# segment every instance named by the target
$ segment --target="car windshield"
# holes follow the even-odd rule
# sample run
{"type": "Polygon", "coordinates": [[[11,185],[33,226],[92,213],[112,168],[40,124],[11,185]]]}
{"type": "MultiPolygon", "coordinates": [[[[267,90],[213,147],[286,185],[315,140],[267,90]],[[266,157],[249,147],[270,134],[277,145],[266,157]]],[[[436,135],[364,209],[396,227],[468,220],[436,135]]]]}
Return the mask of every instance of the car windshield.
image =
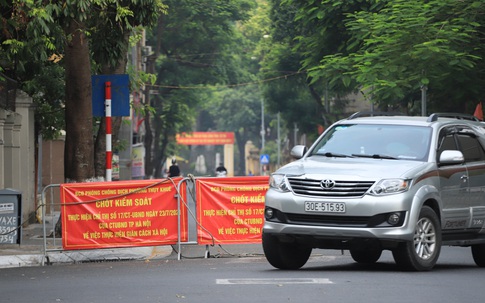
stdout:
{"type": "Polygon", "coordinates": [[[337,125],[331,129],[324,135],[313,149],[310,155],[319,155],[329,157],[362,157],[382,159],[400,159],[420,161],[424,160],[428,157],[431,132],[431,128],[427,127],[402,125],[360,124],[346,124],[344,125],[337,125]]]}

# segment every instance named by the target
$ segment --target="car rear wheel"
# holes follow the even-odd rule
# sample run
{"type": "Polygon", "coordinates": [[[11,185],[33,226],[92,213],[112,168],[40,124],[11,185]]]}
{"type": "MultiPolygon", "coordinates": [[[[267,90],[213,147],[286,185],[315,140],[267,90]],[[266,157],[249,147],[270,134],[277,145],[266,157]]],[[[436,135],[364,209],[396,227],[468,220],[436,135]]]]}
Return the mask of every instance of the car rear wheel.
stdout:
{"type": "Polygon", "coordinates": [[[479,267],[485,267],[485,244],[479,244],[477,245],[472,245],[471,249],[472,251],[472,255],[475,262],[479,267]]]}
{"type": "Polygon", "coordinates": [[[365,250],[357,249],[351,249],[350,252],[351,256],[354,261],[358,263],[371,264],[376,263],[379,259],[382,253],[382,249],[369,249],[365,250]]]}
{"type": "Polygon", "coordinates": [[[276,268],[281,269],[286,269],[293,270],[301,268],[308,260],[310,256],[312,249],[311,247],[303,246],[295,242],[289,243],[281,242],[277,237],[267,234],[263,232],[262,239],[263,250],[266,258],[270,264],[276,268]]]}
{"type": "Polygon", "coordinates": [[[429,206],[424,206],[420,212],[419,218],[416,224],[413,241],[410,241],[402,243],[392,252],[394,259],[398,266],[405,270],[424,271],[432,269],[436,263],[440,254],[442,238],[439,220],[435,212],[429,206]]]}

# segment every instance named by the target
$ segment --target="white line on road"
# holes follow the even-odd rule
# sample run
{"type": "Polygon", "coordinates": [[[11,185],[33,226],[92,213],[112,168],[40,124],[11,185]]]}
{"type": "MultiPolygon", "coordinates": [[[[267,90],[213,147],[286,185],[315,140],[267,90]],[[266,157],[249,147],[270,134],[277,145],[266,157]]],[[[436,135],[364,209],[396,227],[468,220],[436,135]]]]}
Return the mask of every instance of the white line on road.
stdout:
{"type": "Polygon", "coordinates": [[[246,284],[246,285],[253,284],[259,285],[262,284],[277,284],[275,285],[284,284],[333,284],[333,282],[328,279],[324,278],[269,278],[265,279],[261,278],[256,278],[240,279],[237,278],[233,279],[216,279],[216,284],[226,285],[230,285],[239,284],[237,285],[246,284]]]}

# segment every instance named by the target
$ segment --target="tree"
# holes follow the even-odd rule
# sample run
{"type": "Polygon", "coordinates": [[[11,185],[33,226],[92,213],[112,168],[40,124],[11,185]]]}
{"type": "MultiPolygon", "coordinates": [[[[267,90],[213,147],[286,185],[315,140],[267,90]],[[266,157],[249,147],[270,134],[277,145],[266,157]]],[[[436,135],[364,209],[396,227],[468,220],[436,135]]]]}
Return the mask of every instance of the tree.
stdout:
{"type": "Polygon", "coordinates": [[[343,7],[336,6],[325,10],[321,2],[309,1],[298,1],[272,0],[268,16],[271,20],[269,28],[269,39],[261,40],[261,48],[265,51],[261,66],[260,78],[272,80],[266,81],[262,86],[264,97],[267,102],[269,111],[274,113],[280,112],[283,119],[291,127],[295,124],[304,133],[316,135],[317,125],[329,125],[335,118],[333,113],[339,113],[349,101],[344,97],[355,89],[329,83],[329,79],[313,79],[308,71],[318,64],[322,56],[345,48],[347,34],[340,25],[346,10],[352,11],[355,7],[365,5],[359,1],[345,1],[343,7]],[[335,104],[330,112],[326,105],[331,97],[335,104]]]}
{"type": "Polygon", "coordinates": [[[148,44],[153,46],[154,54],[149,59],[148,70],[153,70],[157,75],[157,82],[149,89],[157,91],[157,94],[148,96],[149,104],[156,110],[152,120],[148,115],[144,121],[147,132],[145,137],[146,157],[146,175],[160,177],[162,164],[167,154],[176,150],[175,143],[175,135],[181,131],[192,131],[197,113],[196,109],[201,101],[200,97],[207,90],[206,86],[228,83],[237,83],[240,78],[244,76],[239,68],[233,68],[236,61],[232,47],[236,46],[235,23],[246,18],[252,4],[252,0],[206,1],[185,0],[182,6],[180,1],[170,0],[164,2],[169,6],[168,14],[159,20],[158,25],[148,35],[148,44]]]}
{"type": "MultiPolygon", "coordinates": [[[[66,85],[66,100],[65,104],[66,130],[65,150],[64,159],[64,176],[68,182],[85,182],[94,176],[94,152],[93,129],[92,106],[91,70],[90,53],[88,39],[86,33],[86,22],[87,16],[82,13],[78,16],[66,21],[63,27],[66,37],[65,53],[66,85]]],[[[69,15],[82,10],[87,3],[82,1],[71,7],[67,7],[64,14],[69,15]]]]}
{"type": "MultiPolygon", "coordinates": [[[[5,25],[2,56],[14,59],[15,64],[5,67],[17,76],[23,86],[25,82],[27,90],[32,92],[43,87],[26,72],[25,66],[44,66],[48,58],[59,58],[61,66],[65,68],[65,114],[66,132],[65,155],[65,177],[67,181],[85,181],[95,177],[94,162],[93,120],[91,106],[91,74],[100,72],[109,73],[124,73],[126,66],[126,58],[128,46],[128,38],[137,26],[148,26],[154,23],[164,8],[160,0],[88,0],[70,1],[62,2],[51,2],[47,4],[42,1],[16,1],[5,6],[2,15],[5,25]]],[[[63,94],[56,94],[55,102],[59,102],[63,94]]],[[[52,99],[45,104],[53,104],[52,99]]],[[[99,140],[99,147],[104,141],[99,140]]]]}
{"type": "MultiPolygon", "coordinates": [[[[32,97],[36,106],[36,128],[36,137],[40,132],[46,139],[56,138],[64,128],[64,111],[63,107],[64,93],[64,69],[62,65],[62,56],[55,50],[62,50],[63,42],[55,37],[61,37],[61,29],[54,24],[48,7],[37,8],[35,2],[15,1],[0,1],[1,12],[0,33],[0,72],[17,82],[18,88],[24,91],[32,97]]],[[[0,81],[2,77],[0,73],[0,81]]]]}
{"type": "Polygon", "coordinates": [[[217,128],[225,131],[234,132],[238,151],[239,158],[236,162],[239,166],[234,170],[243,176],[245,173],[245,144],[249,141],[259,137],[261,126],[260,107],[261,109],[261,95],[258,86],[252,85],[238,88],[229,88],[214,94],[212,101],[206,107],[209,113],[211,113],[217,128]]]}
{"type": "MultiPolygon", "coordinates": [[[[417,103],[421,87],[428,87],[430,97],[430,107],[435,110],[467,111],[466,102],[472,100],[475,104],[483,95],[483,57],[484,53],[483,42],[483,17],[485,6],[482,1],[411,1],[396,0],[383,2],[384,6],[377,11],[359,10],[347,13],[343,24],[349,34],[348,45],[353,47],[350,53],[341,52],[323,56],[320,64],[312,69],[309,74],[316,81],[332,75],[332,83],[340,83],[358,88],[372,98],[374,102],[385,108],[396,106],[400,107],[405,111],[412,111],[413,104],[417,103]]],[[[332,1],[322,1],[329,7],[342,4],[332,1]]]]}
{"type": "MultiPolygon", "coordinates": [[[[155,25],[160,15],[166,13],[166,6],[159,1],[149,0],[142,1],[125,1],[126,6],[121,9],[116,5],[107,6],[105,11],[100,14],[105,18],[95,19],[95,29],[92,34],[92,48],[94,62],[98,65],[95,72],[106,75],[127,73],[127,65],[128,51],[130,44],[130,38],[140,39],[145,26],[149,27],[155,25]],[[110,40],[105,38],[110,36],[110,40]]],[[[99,126],[96,138],[94,159],[95,163],[95,173],[96,177],[100,177],[104,176],[105,170],[105,161],[106,141],[104,135],[106,131],[105,119],[99,120],[99,126]]],[[[113,117],[112,122],[112,131],[113,129],[112,141],[117,143],[118,133],[122,121],[121,117],[113,117]]],[[[136,85],[132,85],[133,90],[136,85]]]]}

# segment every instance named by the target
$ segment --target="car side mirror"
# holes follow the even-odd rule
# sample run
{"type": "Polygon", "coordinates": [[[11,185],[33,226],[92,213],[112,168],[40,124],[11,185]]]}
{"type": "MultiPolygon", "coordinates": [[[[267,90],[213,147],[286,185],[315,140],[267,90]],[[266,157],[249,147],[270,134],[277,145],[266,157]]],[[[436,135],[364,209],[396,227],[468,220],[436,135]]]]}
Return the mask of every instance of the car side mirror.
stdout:
{"type": "Polygon", "coordinates": [[[298,159],[302,158],[305,153],[306,153],[308,149],[306,146],[302,145],[297,145],[293,147],[290,153],[290,154],[293,158],[298,159]]]}
{"type": "Polygon", "coordinates": [[[457,150],[446,150],[441,153],[441,154],[439,158],[439,164],[442,165],[460,164],[464,163],[464,156],[462,152],[457,150]]]}

